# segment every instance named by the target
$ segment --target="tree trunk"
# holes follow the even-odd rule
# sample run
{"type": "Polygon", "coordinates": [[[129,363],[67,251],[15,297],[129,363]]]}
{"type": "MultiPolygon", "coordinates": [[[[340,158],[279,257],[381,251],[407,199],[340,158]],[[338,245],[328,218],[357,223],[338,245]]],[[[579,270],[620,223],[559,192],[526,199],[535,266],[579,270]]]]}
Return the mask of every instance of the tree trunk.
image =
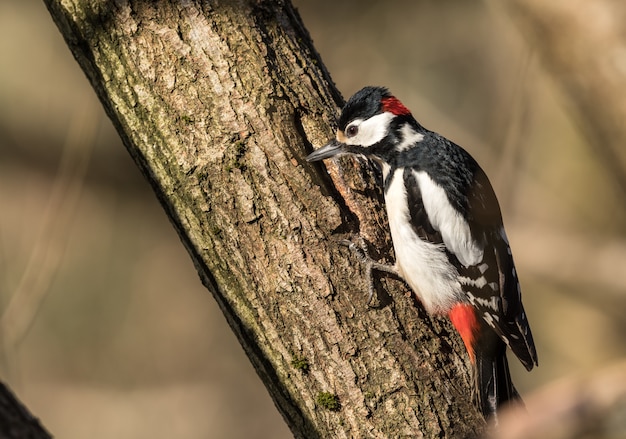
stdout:
{"type": "Polygon", "coordinates": [[[49,434],[20,402],[6,386],[0,383],[0,438],[5,439],[48,439],[52,437],[49,434]]]}
{"type": "Polygon", "coordinates": [[[373,310],[366,305],[367,285],[363,269],[342,241],[359,234],[371,243],[372,257],[392,260],[385,213],[369,165],[345,158],[324,165],[307,163],[303,157],[332,136],[331,124],[342,101],[291,3],[280,0],[203,1],[45,0],[49,10],[74,55],[85,72],[134,160],[148,179],[191,256],[204,284],[213,294],[295,437],[444,437],[472,437],[485,428],[483,419],[471,403],[468,366],[462,343],[445,319],[429,319],[402,281],[379,278],[381,305],[373,310]]]}

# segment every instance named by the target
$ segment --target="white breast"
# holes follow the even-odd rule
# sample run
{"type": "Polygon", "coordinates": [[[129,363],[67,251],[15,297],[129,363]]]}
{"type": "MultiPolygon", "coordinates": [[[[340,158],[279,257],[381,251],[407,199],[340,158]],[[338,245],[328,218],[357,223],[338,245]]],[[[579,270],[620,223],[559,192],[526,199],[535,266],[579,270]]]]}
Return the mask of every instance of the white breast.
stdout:
{"type": "Polygon", "coordinates": [[[394,248],[396,255],[396,266],[400,274],[409,285],[429,313],[446,313],[462,295],[461,286],[458,280],[458,273],[455,267],[450,264],[444,250],[443,244],[438,245],[421,240],[416,234],[411,226],[406,192],[403,180],[403,169],[396,169],[392,178],[391,184],[386,192],[385,198],[394,248]]]}

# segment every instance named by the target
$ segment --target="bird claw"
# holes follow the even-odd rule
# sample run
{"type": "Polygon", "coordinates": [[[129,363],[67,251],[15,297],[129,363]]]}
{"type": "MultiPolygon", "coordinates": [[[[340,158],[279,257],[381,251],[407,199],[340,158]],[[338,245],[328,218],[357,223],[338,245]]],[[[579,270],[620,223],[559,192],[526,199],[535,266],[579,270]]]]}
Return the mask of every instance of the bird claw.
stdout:
{"type": "Polygon", "coordinates": [[[364,239],[364,238],[359,235],[356,242],[348,240],[342,240],[341,244],[346,245],[353,252],[360,263],[364,265],[366,277],[368,281],[368,295],[366,304],[370,306],[375,294],[375,288],[372,270],[384,271],[396,275],[398,274],[394,267],[373,260],[369,255],[367,244],[364,239]]]}
{"type": "Polygon", "coordinates": [[[357,243],[349,240],[342,240],[340,244],[346,245],[354,254],[361,263],[366,264],[370,262],[375,262],[370,257],[368,252],[367,245],[362,237],[358,235],[357,239],[357,243]]]}

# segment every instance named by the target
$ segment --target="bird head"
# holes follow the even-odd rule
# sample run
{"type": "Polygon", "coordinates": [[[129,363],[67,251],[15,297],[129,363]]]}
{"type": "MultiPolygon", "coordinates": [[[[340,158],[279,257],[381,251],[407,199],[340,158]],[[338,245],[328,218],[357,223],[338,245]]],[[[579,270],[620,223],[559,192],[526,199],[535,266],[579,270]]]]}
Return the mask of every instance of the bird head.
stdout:
{"type": "Polygon", "coordinates": [[[342,154],[358,154],[379,159],[384,161],[384,157],[395,150],[401,151],[407,142],[414,143],[420,140],[419,126],[407,108],[385,88],[368,86],[355,93],[348,101],[342,110],[339,120],[335,138],[319,149],[315,151],[306,158],[308,162],[321,160],[342,154]]]}

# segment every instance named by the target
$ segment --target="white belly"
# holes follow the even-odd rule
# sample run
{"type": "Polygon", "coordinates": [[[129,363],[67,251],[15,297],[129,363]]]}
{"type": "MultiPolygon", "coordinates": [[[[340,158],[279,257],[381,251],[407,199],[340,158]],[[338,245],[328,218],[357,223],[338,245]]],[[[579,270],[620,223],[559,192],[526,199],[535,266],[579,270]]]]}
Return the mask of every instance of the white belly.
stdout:
{"type": "Polygon", "coordinates": [[[411,226],[406,193],[403,182],[402,169],[396,169],[390,187],[386,192],[385,199],[389,219],[390,229],[396,256],[396,266],[400,274],[409,285],[428,312],[438,314],[447,313],[462,296],[462,292],[456,268],[450,264],[444,250],[444,244],[439,245],[421,240],[416,234],[411,226]]]}

